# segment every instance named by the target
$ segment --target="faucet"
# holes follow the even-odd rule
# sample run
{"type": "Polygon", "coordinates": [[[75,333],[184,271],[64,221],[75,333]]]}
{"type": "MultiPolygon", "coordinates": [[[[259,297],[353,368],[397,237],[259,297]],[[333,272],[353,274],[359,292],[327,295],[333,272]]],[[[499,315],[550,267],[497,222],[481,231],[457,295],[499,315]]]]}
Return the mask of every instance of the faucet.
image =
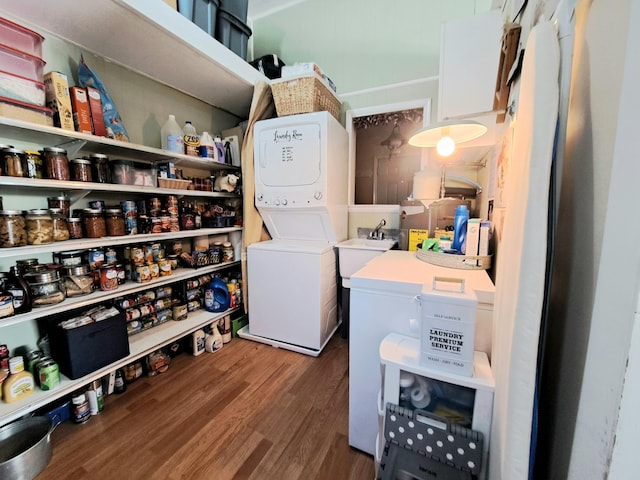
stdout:
{"type": "Polygon", "coordinates": [[[372,239],[382,240],[384,235],[385,234],[381,231],[380,231],[382,227],[386,225],[386,220],[382,219],[378,225],[369,233],[369,238],[372,239]]]}

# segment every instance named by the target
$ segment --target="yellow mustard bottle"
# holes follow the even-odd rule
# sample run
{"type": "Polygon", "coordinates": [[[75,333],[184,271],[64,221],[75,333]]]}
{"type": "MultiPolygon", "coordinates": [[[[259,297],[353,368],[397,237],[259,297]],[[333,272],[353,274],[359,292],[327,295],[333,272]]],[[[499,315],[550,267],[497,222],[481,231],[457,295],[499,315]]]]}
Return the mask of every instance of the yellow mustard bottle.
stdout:
{"type": "Polygon", "coordinates": [[[22,356],[11,357],[9,361],[9,368],[10,374],[2,384],[3,398],[6,403],[11,403],[19,400],[33,393],[35,386],[33,375],[24,369],[24,364],[22,356]]]}

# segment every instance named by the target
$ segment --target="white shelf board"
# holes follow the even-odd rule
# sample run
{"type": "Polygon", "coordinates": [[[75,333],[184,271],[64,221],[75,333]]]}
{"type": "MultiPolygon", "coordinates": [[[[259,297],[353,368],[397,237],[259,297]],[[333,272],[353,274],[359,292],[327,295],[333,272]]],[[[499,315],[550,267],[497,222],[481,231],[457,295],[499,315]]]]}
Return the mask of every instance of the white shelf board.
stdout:
{"type": "Polygon", "coordinates": [[[74,309],[86,307],[109,300],[156,288],[161,286],[196,277],[224,269],[239,264],[239,260],[202,267],[196,269],[188,268],[181,268],[173,271],[171,275],[159,278],[150,282],[140,283],[129,281],[112,291],[96,291],[90,294],[73,298],[68,298],[57,304],[39,308],[34,308],[29,312],[0,319],[0,328],[20,323],[40,319],[74,309]]]}
{"type": "Polygon", "coordinates": [[[41,245],[31,245],[20,247],[4,248],[0,249],[0,258],[10,258],[19,256],[32,255],[44,253],[60,252],[115,245],[124,245],[136,243],[156,242],[173,239],[191,238],[199,236],[210,235],[217,235],[242,230],[242,227],[228,227],[224,228],[205,228],[155,234],[144,234],[106,237],[91,239],[86,238],[82,239],[57,242],[41,245]]]}
{"type": "Polygon", "coordinates": [[[18,141],[30,144],[32,149],[39,150],[43,147],[57,147],[82,151],[89,154],[98,153],[106,155],[111,159],[121,159],[140,160],[151,162],[173,161],[177,165],[195,168],[214,170],[239,170],[239,168],[226,164],[213,162],[201,158],[118,140],[66,130],[56,127],[45,126],[6,117],[0,117],[0,138],[5,138],[13,142],[18,141]]]}
{"type": "Polygon", "coordinates": [[[26,25],[41,29],[100,56],[242,118],[248,118],[254,83],[269,80],[249,64],[176,11],[160,0],[94,0],[84,6],[75,0],[57,0],[54,8],[44,8],[42,0],[21,0],[13,2],[3,2],[0,12],[15,18],[26,25]]]}
{"type": "Polygon", "coordinates": [[[36,388],[33,394],[15,403],[9,403],[0,402],[0,425],[6,424],[73,392],[79,388],[88,384],[92,381],[100,378],[111,371],[124,366],[139,358],[152,352],[196,330],[217,320],[225,315],[232,313],[237,309],[232,309],[219,313],[213,313],[202,310],[191,312],[186,320],[180,321],[172,320],[135,335],[129,337],[130,354],[126,357],[84,377],[74,380],[61,376],[61,384],[53,390],[45,391],[36,388]]]}

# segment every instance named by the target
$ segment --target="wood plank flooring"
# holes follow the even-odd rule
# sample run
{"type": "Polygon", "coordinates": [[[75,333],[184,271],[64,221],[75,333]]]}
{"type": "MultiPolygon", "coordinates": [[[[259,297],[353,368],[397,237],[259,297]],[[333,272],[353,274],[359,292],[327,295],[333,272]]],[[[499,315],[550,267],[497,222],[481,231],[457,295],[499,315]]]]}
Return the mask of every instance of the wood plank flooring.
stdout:
{"type": "Polygon", "coordinates": [[[37,480],[88,479],[224,479],[333,480],[374,478],[374,458],[348,446],[348,341],[336,333],[319,357],[315,358],[242,339],[234,339],[217,352],[198,355],[182,354],[174,358],[169,371],[154,377],[144,377],[129,385],[124,394],[107,397],[104,411],[80,426],[67,421],[52,433],[53,459],[37,480]]]}

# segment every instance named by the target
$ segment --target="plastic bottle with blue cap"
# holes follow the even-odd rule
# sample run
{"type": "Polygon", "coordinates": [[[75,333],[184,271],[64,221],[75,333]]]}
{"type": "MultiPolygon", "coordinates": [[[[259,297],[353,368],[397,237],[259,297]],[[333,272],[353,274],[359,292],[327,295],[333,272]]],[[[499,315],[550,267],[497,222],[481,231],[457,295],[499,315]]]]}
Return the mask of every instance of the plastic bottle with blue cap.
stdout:
{"type": "Polygon", "coordinates": [[[467,224],[469,219],[469,211],[466,205],[459,205],[456,209],[454,219],[454,236],[452,246],[453,249],[459,252],[463,252],[463,247],[466,237],[467,224]]]}

